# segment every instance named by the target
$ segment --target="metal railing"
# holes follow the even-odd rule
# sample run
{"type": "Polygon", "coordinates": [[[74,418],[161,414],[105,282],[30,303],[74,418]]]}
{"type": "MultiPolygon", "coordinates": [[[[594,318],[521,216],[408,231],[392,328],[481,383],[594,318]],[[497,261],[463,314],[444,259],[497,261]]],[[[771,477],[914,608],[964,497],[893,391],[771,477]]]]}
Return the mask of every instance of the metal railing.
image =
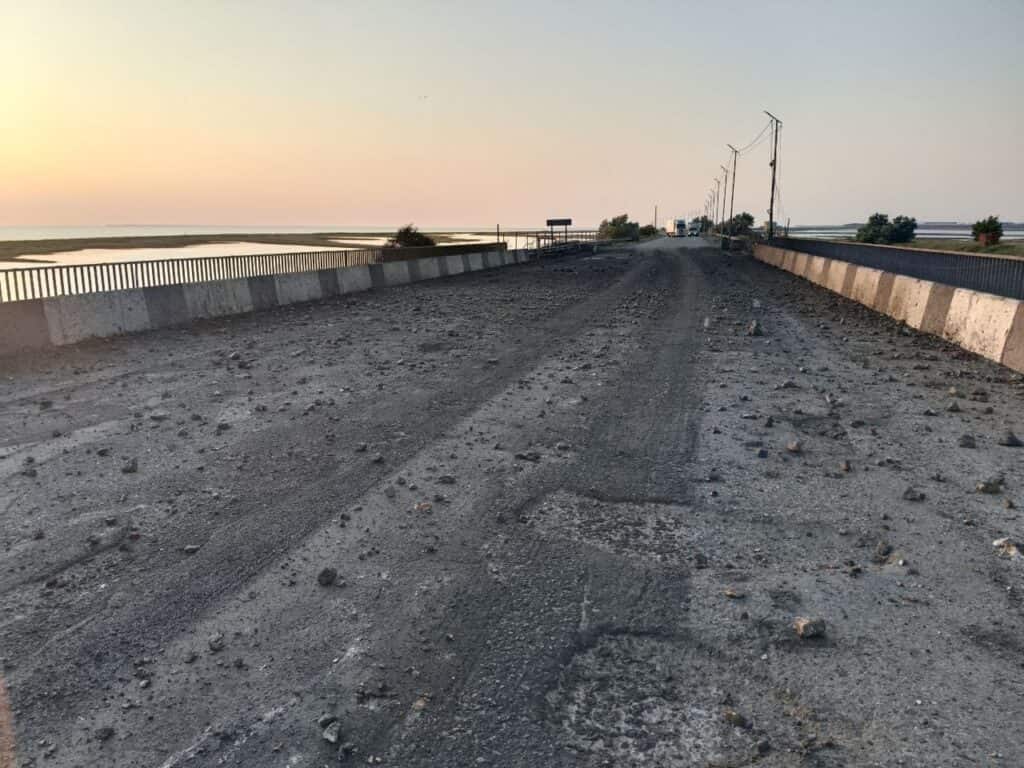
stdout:
{"type": "Polygon", "coordinates": [[[503,243],[493,242],[423,248],[304,251],[271,254],[175,258],[76,265],[54,265],[0,270],[0,303],[101,292],[286,274],[375,264],[430,255],[449,255],[506,248],[503,243]]]}
{"type": "Polygon", "coordinates": [[[1024,259],[954,251],[936,251],[903,247],[804,239],[788,237],[775,237],[769,244],[776,247],[848,262],[862,266],[1014,299],[1024,300],[1024,259]]]}
{"type": "Polygon", "coordinates": [[[542,250],[566,243],[595,242],[599,239],[597,230],[552,230],[539,230],[499,231],[495,233],[497,238],[509,248],[514,249],[542,250]]]}

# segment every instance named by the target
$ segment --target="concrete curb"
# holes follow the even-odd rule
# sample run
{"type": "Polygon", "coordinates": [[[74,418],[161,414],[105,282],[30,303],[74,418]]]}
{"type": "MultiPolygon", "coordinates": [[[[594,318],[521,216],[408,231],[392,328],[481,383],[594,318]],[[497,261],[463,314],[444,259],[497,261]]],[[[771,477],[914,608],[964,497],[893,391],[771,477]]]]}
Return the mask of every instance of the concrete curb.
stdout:
{"type": "Polygon", "coordinates": [[[759,244],[754,246],[754,257],[758,260],[792,273],[924,332],[942,337],[970,351],[1020,372],[1024,372],[1024,302],[1016,300],[882,271],[841,261],[759,244]]]}
{"type": "Polygon", "coordinates": [[[20,351],[72,344],[90,338],[99,338],[190,323],[196,320],[247,313],[373,289],[379,289],[468,272],[524,263],[531,259],[528,251],[509,251],[500,253],[483,252],[439,255],[372,265],[306,272],[76,295],[0,304],[0,355],[14,354],[20,351]]]}

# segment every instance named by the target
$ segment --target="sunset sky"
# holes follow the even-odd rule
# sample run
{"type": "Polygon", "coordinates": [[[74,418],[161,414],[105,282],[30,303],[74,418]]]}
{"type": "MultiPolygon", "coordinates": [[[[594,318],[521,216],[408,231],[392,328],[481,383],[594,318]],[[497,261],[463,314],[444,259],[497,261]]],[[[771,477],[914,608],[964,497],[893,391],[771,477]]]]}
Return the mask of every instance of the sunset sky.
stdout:
{"type": "MultiPolygon", "coordinates": [[[[664,218],[698,210],[728,154],[725,144],[745,145],[763,128],[767,108],[782,119],[782,212],[797,224],[859,221],[875,210],[927,219],[971,220],[994,212],[1006,220],[1024,220],[1024,4],[1021,0],[957,2],[531,2],[269,2],[49,0],[0,0],[0,225],[187,224],[319,225],[535,226],[548,216],[565,215],[586,226],[621,211],[648,222],[657,203],[664,218]]],[[[767,217],[767,144],[740,160],[735,208],[767,217]]]]}

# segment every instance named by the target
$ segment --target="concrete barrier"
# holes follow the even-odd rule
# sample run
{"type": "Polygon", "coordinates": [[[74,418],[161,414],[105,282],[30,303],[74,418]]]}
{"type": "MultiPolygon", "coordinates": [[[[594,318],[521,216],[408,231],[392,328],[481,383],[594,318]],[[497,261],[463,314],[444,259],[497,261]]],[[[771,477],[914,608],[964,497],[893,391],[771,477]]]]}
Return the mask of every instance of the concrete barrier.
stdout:
{"type": "Polygon", "coordinates": [[[407,262],[403,261],[385,263],[381,265],[384,280],[386,286],[391,286],[404,284],[411,281],[409,266],[407,262]]]}
{"type": "Polygon", "coordinates": [[[323,295],[317,273],[313,272],[296,273],[279,275],[274,276],[277,292],[279,305],[284,305],[307,302],[322,299],[323,295]]]}
{"type": "Polygon", "coordinates": [[[51,344],[44,304],[45,299],[32,300],[0,304],[0,353],[7,354],[27,349],[45,347],[51,344]]]}
{"type": "Polygon", "coordinates": [[[42,300],[50,342],[56,346],[70,344],[89,338],[109,336],[148,329],[151,322],[144,291],[137,289],[93,294],[57,297],[42,300]]]}
{"type": "Polygon", "coordinates": [[[362,291],[387,287],[530,261],[530,252],[489,251],[485,252],[444,254],[379,264],[297,273],[94,293],[0,304],[0,355],[16,353],[28,349],[71,344],[92,337],[106,337],[124,333],[180,325],[200,319],[240,314],[362,291]]]}
{"type": "Polygon", "coordinates": [[[465,263],[462,255],[454,254],[456,255],[449,255],[444,257],[449,275],[455,275],[463,273],[466,269],[465,263]]]}
{"type": "Polygon", "coordinates": [[[798,253],[771,246],[757,244],[753,250],[756,259],[799,276],[924,332],[941,336],[970,351],[1018,371],[1024,372],[1024,302],[1016,300],[882,271],[838,260],[798,253]]]}
{"type": "Polygon", "coordinates": [[[1007,337],[1021,302],[1012,299],[956,288],[948,308],[942,335],[960,346],[987,358],[1001,361],[1007,337]]]}
{"type": "Polygon", "coordinates": [[[340,292],[344,294],[370,290],[373,286],[368,265],[355,267],[339,268],[337,271],[340,292]]]}
{"type": "Polygon", "coordinates": [[[232,279],[182,285],[184,297],[190,319],[218,317],[224,315],[248,313],[253,310],[253,301],[249,288],[248,279],[232,279]]]}

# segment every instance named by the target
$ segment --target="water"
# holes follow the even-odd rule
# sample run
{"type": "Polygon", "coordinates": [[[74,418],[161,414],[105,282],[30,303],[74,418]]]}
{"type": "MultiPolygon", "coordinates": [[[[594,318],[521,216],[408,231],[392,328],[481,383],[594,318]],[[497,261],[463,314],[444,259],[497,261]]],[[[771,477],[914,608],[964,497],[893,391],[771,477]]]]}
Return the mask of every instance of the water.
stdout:
{"type": "MultiPolygon", "coordinates": [[[[0,226],[0,241],[89,238],[232,234],[303,234],[326,233],[392,233],[399,228],[394,225],[364,226],[330,225],[308,226],[263,226],[245,225],[241,226],[173,225],[110,225],[106,226],[0,226]]],[[[437,233],[446,232],[490,232],[494,230],[493,226],[463,227],[420,227],[421,231],[437,233]]]]}
{"type": "Polygon", "coordinates": [[[311,246],[241,242],[228,242],[165,248],[117,248],[113,249],[93,248],[39,255],[29,255],[10,261],[0,261],[0,269],[13,269],[65,265],[103,264],[130,261],[147,261],[167,259],[202,257],[216,257],[337,250],[342,251],[355,249],[342,247],[330,248],[311,246]]]}

